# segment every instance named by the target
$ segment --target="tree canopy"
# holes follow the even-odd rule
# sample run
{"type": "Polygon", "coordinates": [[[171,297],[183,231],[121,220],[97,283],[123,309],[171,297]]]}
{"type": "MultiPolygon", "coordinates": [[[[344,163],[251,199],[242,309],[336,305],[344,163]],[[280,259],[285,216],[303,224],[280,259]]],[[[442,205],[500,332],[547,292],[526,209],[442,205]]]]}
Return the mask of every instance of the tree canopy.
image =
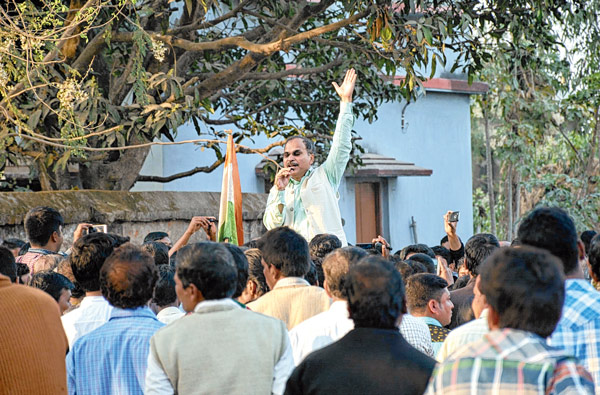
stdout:
{"type": "MultiPolygon", "coordinates": [[[[337,101],[329,83],[341,79],[346,68],[355,67],[361,79],[355,95],[355,109],[362,118],[375,121],[379,105],[384,101],[415,98],[423,79],[433,76],[440,66],[451,72],[464,72],[471,80],[498,48],[491,43],[503,42],[509,47],[522,47],[523,41],[515,40],[514,31],[517,26],[533,48],[555,45],[552,22],[585,10],[579,1],[547,0],[504,1],[442,0],[349,0],[345,1],[249,0],[8,0],[0,10],[0,170],[9,162],[21,163],[24,159],[35,168],[43,189],[90,188],[128,190],[136,180],[168,181],[174,177],[144,178],[138,175],[149,148],[159,137],[175,142],[178,127],[187,122],[193,123],[200,137],[194,142],[216,155],[212,166],[191,169],[187,174],[215,169],[222,161],[221,144],[226,130],[235,127],[237,144],[262,134],[272,137],[302,133],[315,138],[321,148],[327,145],[336,119],[337,101]],[[388,83],[393,76],[402,76],[400,87],[388,83]]],[[[239,149],[243,152],[267,152],[271,145],[257,150],[239,149]]]]}

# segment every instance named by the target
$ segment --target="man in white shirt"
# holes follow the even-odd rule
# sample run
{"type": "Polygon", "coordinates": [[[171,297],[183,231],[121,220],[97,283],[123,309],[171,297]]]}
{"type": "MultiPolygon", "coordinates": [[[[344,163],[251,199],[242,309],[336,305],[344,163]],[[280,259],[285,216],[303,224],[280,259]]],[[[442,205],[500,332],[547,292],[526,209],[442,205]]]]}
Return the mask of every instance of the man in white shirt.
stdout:
{"type": "MultiPolygon", "coordinates": [[[[355,265],[359,260],[367,255],[363,249],[352,247],[345,247],[334,251],[327,256],[322,264],[325,277],[324,286],[327,294],[334,300],[329,310],[312,317],[298,325],[289,332],[294,356],[294,361],[297,366],[309,353],[322,348],[340,339],[354,328],[354,323],[349,317],[347,301],[342,294],[343,281],[351,266],[355,265]]],[[[400,331],[407,341],[421,352],[433,356],[429,330],[426,325],[405,313],[401,322],[400,331]]]]}
{"type": "Polygon", "coordinates": [[[74,278],[86,292],[84,298],[79,307],[60,317],[71,348],[75,340],[97,328],[109,320],[113,308],[102,295],[99,281],[100,270],[105,261],[115,248],[127,242],[130,238],[117,235],[97,232],[86,235],[77,240],[74,244],[69,258],[74,278]]]}
{"type": "Polygon", "coordinates": [[[294,367],[292,353],[285,324],[280,320],[244,309],[231,298],[236,288],[237,271],[231,254],[222,244],[203,242],[185,247],[178,252],[175,280],[177,295],[185,311],[191,313],[160,329],[151,339],[145,390],[145,394],[202,393],[227,394],[268,393],[283,394],[285,384],[294,367]]]}

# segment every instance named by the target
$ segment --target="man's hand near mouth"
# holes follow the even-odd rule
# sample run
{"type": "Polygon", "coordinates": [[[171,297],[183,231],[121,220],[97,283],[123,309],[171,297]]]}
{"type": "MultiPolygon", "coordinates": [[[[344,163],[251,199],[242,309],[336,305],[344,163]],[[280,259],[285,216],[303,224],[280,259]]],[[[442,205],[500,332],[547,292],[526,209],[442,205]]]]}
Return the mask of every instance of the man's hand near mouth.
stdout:
{"type": "Polygon", "coordinates": [[[275,177],[275,184],[278,190],[283,191],[287,186],[291,177],[291,172],[293,171],[293,167],[288,167],[284,168],[281,168],[278,172],[275,177]]]}

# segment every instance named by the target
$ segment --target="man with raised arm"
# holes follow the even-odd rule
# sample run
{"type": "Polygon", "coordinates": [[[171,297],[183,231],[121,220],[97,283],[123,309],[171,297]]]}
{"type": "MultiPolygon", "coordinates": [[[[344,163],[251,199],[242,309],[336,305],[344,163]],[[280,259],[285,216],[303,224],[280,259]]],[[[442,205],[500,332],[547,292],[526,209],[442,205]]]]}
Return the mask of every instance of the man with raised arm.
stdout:
{"type": "Polygon", "coordinates": [[[337,191],[352,150],[351,133],[354,122],[352,110],[352,97],[356,79],[355,69],[348,69],[341,87],[334,81],[333,85],[341,99],[339,115],[330,151],[324,163],[317,167],[313,167],[315,150],[314,142],[302,136],[294,136],[287,139],[284,148],[283,162],[284,166],[276,175],[274,185],[270,192],[263,220],[267,230],[280,226],[288,226],[298,232],[309,242],[316,234],[327,233],[336,235],[342,242],[343,247],[347,244],[338,203],[339,195],[337,191]]]}

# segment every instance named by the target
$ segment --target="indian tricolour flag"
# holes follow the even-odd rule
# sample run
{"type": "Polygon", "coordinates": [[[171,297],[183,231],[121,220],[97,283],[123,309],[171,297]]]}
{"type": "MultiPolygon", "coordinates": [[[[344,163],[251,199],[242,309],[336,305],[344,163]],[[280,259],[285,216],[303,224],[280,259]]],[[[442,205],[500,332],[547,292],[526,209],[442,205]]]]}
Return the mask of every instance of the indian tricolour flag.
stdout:
{"type": "Polygon", "coordinates": [[[227,149],[223,177],[220,205],[218,229],[218,242],[226,241],[236,245],[240,245],[244,244],[243,237],[242,206],[242,197],[235,146],[233,142],[232,134],[229,134],[227,142],[227,149]]]}

